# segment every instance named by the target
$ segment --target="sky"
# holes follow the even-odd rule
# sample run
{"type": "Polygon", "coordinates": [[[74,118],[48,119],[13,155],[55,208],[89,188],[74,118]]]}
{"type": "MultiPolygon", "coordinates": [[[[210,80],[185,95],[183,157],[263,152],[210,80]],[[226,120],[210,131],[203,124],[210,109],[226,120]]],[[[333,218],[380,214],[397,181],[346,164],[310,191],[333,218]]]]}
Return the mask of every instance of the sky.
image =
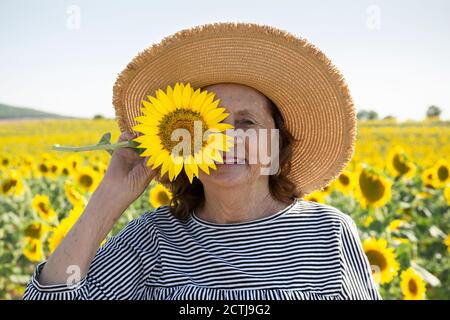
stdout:
{"type": "Polygon", "coordinates": [[[99,114],[113,118],[112,89],[117,76],[137,53],[179,30],[202,24],[216,22],[249,22],[270,25],[310,41],[327,55],[344,76],[349,86],[357,110],[375,110],[381,117],[392,115],[401,120],[419,120],[424,118],[428,106],[437,105],[442,111],[442,118],[450,120],[450,1],[443,0],[415,1],[367,1],[363,0],[319,1],[280,0],[172,1],[93,0],[89,1],[41,0],[0,0],[0,103],[33,108],[69,116],[90,117],[99,114]]]}

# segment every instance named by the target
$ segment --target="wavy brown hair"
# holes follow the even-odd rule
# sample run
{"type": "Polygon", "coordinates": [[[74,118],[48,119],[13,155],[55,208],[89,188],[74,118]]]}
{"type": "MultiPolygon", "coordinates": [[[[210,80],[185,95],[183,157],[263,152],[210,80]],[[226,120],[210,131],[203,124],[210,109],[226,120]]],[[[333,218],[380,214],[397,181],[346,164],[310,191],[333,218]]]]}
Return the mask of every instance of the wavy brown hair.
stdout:
{"type": "MultiPolygon", "coordinates": [[[[269,176],[269,189],[272,196],[276,199],[287,204],[298,198],[302,197],[304,194],[296,191],[295,185],[288,177],[291,167],[291,162],[293,151],[293,143],[295,139],[287,129],[283,117],[272,100],[269,99],[269,107],[276,127],[279,131],[279,145],[280,149],[279,156],[279,171],[275,174],[269,176]]],[[[167,175],[159,179],[159,181],[169,186],[172,196],[169,206],[171,213],[179,219],[187,219],[191,211],[201,208],[205,202],[203,185],[199,179],[194,176],[192,184],[190,183],[186,173],[182,170],[175,180],[169,183],[167,175]]]]}

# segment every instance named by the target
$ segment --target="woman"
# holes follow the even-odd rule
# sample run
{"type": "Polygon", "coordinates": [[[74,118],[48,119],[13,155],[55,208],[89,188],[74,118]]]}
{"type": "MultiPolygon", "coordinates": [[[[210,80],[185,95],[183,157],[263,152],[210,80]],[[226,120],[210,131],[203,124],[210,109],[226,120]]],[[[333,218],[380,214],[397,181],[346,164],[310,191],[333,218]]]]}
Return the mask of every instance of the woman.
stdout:
{"type": "MultiPolygon", "coordinates": [[[[259,140],[255,147],[246,140],[235,140],[236,145],[243,144],[245,152],[228,158],[208,175],[201,172],[191,185],[184,174],[170,183],[151,170],[133,150],[126,148],[114,152],[103,180],[92,196],[82,216],[47,261],[39,264],[24,294],[24,299],[380,299],[353,220],[346,214],[330,206],[300,199],[314,189],[322,188],[342,170],[353,150],[354,128],[345,113],[337,113],[334,125],[323,125],[311,115],[311,104],[288,106],[296,101],[284,102],[274,82],[270,88],[237,76],[243,73],[228,70],[227,75],[234,74],[236,78],[223,77],[221,81],[212,81],[207,74],[198,75],[199,85],[216,94],[229,115],[225,121],[243,132],[278,130],[279,148],[262,150],[259,140]],[[110,239],[98,250],[99,245],[128,206],[141,195],[154,177],[171,187],[174,196],[170,206],[162,206],[133,220],[118,234],[110,239]],[[265,175],[262,163],[250,161],[253,151],[278,155],[278,170],[265,175]],[[301,170],[298,163],[307,151],[317,160],[307,171],[308,163],[304,162],[301,170]],[[322,143],[310,144],[338,136],[336,144],[332,146],[322,143]],[[309,121],[315,135],[305,134],[309,121]],[[295,125],[301,124],[301,118],[308,119],[300,130],[295,125]],[[264,93],[254,87],[263,88],[264,93]]],[[[248,48],[257,30],[257,36],[293,40],[278,31],[265,32],[267,27],[252,25],[216,24],[193,30],[189,35],[185,30],[164,43],[172,52],[176,51],[173,38],[191,45],[192,40],[212,33],[217,41],[222,33],[227,40],[231,34],[249,36],[244,44],[248,48]]],[[[130,128],[131,119],[120,109],[132,104],[133,96],[124,94],[133,90],[132,80],[147,64],[164,56],[164,48],[156,47],[135,59],[121,76],[115,86],[115,104],[121,128],[130,128]]],[[[323,108],[320,114],[327,115],[326,109],[351,108],[350,99],[342,99],[341,105],[315,97],[314,106],[323,108]]],[[[259,43],[254,54],[244,54],[246,67],[250,71],[249,63],[276,63],[279,58],[269,57],[264,61],[256,54],[267,51],[259,43]]],[[[341,99],[347,93],[340,79],[337,92],[323,85],[320,95],[334,94],[341,99]]],[[[169,62],[178,68],[174,78],[186,64],[172,55],[169,62]]],[[[125,129],[119,140],[130,140],[136,136],[125,129]]],[[[306,82],[301,82],[301,88],[311,89],[306,82]]],[[[205,61],[193,52],[203,66],[205,61]]],[[[274,73],[274,80],[283,77],[274,73]]],[[[294,81],[285,78],[286,85],[294,81]]],[[[235,43],[233,49],[239,48],[239,43],[235,43]]],[[[251,79],[258,78],[253,71],[251,79]]],[[[163,74],[170,74],[166,67],[163,74]]]]}

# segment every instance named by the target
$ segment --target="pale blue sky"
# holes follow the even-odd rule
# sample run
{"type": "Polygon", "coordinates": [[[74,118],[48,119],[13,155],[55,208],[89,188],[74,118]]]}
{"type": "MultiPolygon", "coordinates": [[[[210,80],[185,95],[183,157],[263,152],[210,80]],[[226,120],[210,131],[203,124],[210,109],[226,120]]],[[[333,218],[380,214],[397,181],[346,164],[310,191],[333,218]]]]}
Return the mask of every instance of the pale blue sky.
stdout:
{"type": "Polygon", "coordinates": [[[117,75],[137,53],[160,39],[181,29],[204,23],[232,21],[268,24],[307,39],[321,49],[343,73],[350,87],[357,109],[373,109],[383,116],[391,114],[402,120],[423,118],[427,107],[433,103],[443,109],[443,118],[450,119],[450,1],[300,1],[296,0],[254,1],[247,0],[207,1],[129,1],[0,0],[0,103],[37,108],[66,115],[90,117],[98,113],[113,117],[114,111],[111,103],[112,89],[117,75]],[[72,8],[80,12],[78,29],[76,15],[72,8]]]}

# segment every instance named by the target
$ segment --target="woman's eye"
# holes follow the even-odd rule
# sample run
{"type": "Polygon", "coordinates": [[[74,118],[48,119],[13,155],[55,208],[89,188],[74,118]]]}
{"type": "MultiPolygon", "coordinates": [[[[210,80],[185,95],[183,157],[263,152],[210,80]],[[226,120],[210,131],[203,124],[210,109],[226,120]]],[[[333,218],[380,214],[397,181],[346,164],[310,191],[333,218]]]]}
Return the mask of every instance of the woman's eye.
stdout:
{"type": "Polygon", "coordinates": [[[251,120],[245,119],[247,120],[242,120],[241,123],[248,124],[252,125],[253,124],[255,123],[251,120]]]}

